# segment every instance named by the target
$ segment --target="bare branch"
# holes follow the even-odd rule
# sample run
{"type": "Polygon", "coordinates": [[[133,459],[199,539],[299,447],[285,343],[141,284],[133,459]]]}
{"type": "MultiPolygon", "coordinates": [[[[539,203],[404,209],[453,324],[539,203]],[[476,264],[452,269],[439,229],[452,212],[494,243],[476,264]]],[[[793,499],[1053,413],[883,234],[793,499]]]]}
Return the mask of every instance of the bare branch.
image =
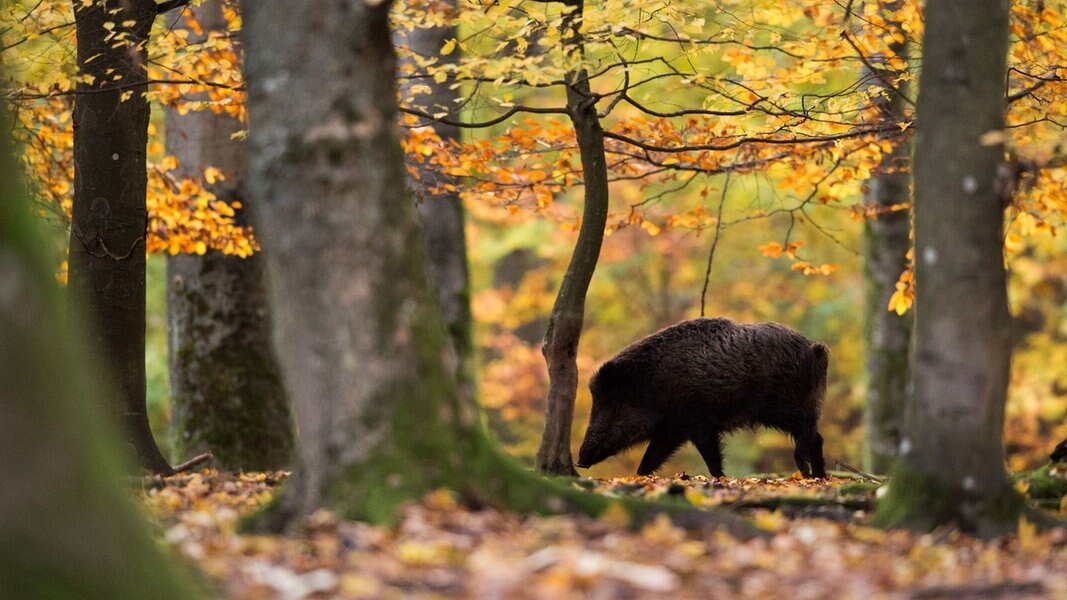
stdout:
{"type": "Polygon", "coordinates": [[[701,309],[700,316],[705,317],[705,305],[706,295],[709,285],[715,251],[720,238],[722,223],[722,218],[724,205],[728,189],[731,172],[727,171],[723,188],[719,201],[716,220],[716,225],[712,242],[709,252],[703,287],[701,295],[701,309]]]}
{"type": "Polygon", "coordinates": [[[28,100],[58,97],[85,95],[127,90],[154,85],[196,85],[226,89],[234,91],[245,91],[244,86],[235,86],[214,82],[189,79],[178,80],[174,79],[148,79],[148,80],[88,89],[80,89],[43,93],[28,93],[11,91],[7,96],[14,100],[28,100]]]}
{"type": "Polygon", "coordinates": [[[189,0],[165,0],[165,1],[157,4],[156,6],[157,16],[168,12],[174,9],[187,6],[189,4],[189,0]]]}
{"type": "Polygon", "coordinates": [[[466,122],[453,119],[447,116],[435,116],[419,109],[401,106],[400,110],[405,113],[417,116],[431,122],[465,128],[481,128],[488,127],[498,124],[519,113],[548,114],[567,114],[566,108],[544,108],[523,106],[519,105],[512,107],[500,116],[485,121],[473,122],[466,122]]]}
{"type": "Polygon", "coordinates": [[[747,145],[757,144],[778,145],[816,144],[888,132],[899,129],[895,124],[868,127],[838,134],[819,136],[780,138],[742,137],[726,144],[698,144],[671,146],[659,146],[647,143],[625,135],[610,131],[604,131],[604,137],[623,142],[651,152],[674,153],[679,153],[699,151],[723,151],[735,149],[747,145]]]}

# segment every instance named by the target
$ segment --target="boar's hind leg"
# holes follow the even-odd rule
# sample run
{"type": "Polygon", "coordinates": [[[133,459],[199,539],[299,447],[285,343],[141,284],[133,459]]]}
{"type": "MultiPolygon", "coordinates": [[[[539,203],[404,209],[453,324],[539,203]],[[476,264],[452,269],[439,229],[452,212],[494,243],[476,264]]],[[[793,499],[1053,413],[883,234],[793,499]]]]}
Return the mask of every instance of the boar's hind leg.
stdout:
{"type": "Polygon", "coordinates": [[[824,457],[822,453],[823,439],[814,426],[795,433],[795,446],[794,457],[798,468],[803,476],[807,478],[815,477],[820,478],[826,478],[824,457]]]}
{"type": "Polygon", "coordinates": [[[723,469],[722,444],[721,435],[719,432],[712,432],[692,439],[693,443],[697,448],[705,462],[709,470],[710,475],[721,478],[724,474],[723,469]]]}
{"type": "Polygon", "coordinates": [[[658,468],[686,441],[684,437],[670,432],[656,432],[652,437],[638,468],[637,475],[643,476],[652,474],[658,468]]]}

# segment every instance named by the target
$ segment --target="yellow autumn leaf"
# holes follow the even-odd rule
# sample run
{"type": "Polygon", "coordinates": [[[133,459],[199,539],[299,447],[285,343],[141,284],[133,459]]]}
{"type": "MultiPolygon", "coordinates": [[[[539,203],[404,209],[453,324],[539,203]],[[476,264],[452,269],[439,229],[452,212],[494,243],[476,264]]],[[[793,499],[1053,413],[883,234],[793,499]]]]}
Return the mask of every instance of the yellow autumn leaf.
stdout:
{"type": "Polygon", "coordinates": [[[207,167],[204,172],[204,177],[205,181],[209,184],[214,184],[218,181],[226,179],[219,169],[214,167],[207,167]]]}
{"type": "Polygon", "coordinates": [[[906,292],[902,290],[896,290],[891,296],[887,309],[894,312],[899,316],[904,315],[909,309],[912,303],[912,299],[908,296],[906,292]]]}

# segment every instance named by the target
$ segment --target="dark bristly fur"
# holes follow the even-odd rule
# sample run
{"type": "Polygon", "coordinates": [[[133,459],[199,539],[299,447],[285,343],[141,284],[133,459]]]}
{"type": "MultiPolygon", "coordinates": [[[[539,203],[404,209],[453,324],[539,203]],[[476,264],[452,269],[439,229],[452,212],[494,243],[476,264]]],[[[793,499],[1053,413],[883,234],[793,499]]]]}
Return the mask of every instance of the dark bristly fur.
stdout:
{"type": "Polygon", "coordinates": [[[722,476],[722,435],[740,428],[766,426],[788,433],[794,438],[796,465],[805,477],[826,477],[822,448],[823,439],[816,429],[826,388],[828,349],[787,327],[775,323],[739,324],[724,318],[702,318],[681,322],[633,343],[601,366],[589,381],[593,400],[591,421],[579,453],[578,467],[587,468],[648,439],[649,444],[637,472],[646,476],[661,466],[686,440],[695,443],[713,476],[722,476]]]}
{"type": "Polygon", "coordinates": [[[1063,439],[1054,449],[1049,458],[1054,462],[1067,462],[1067,439],[1063,439]]]}

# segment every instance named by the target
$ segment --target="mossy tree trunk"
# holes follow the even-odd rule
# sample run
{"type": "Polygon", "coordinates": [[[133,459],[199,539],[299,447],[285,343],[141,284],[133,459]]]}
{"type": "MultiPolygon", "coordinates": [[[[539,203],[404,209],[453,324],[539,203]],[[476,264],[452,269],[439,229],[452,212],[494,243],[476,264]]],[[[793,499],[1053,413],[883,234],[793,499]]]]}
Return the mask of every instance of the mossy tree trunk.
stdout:
{"type": "MultiPolygon", "coordinates": [[[[395,57],[388,27],[389,2],[340,5],[309,0],[253,0],[245,4],[250,129],[253,208],[266,251],[278,353],[299,425],[299,466],[277,502],[253,523],[259,529],[282,530],[319,508],[331,508],[347,518],[394,521],[397,507],[439,487],[450,487],[467,500],[525,512],[604,511],[610,501],[543,478],[504,456],[489,440],[480,422],[476,402],[458,393],[455,373],[449,364],[448,339],[425,272],[426,259],[413,203],[408,195],[396,123],[395,57]]],[[[714,513],[700,513],[708,522],[737,524],[736,520],[714,513]]],[[[665,509],[643,505],[632,510],[639,515],[665,509]]]]}
{"type": "Polygon", "coordinates": [[[152,0],[96,0],[74,3],[77,40],[77,63],[81,74],[92,76],[92,82],[79,80],[73,113],[75,180],[69,255],[69,285],[72,308],[90,317],[89,349],[100,357],[115,382],[117,393],[109,400],[115,417],[123,421],[128,441],[145,469],[166,474],[171,470],[150,432],[146,406],[145,347],[145,236],[147,221],[146,198],[146,146],[150,108],[146,98],[147,58],[146,44],[158,8],[152,0]]]}
{"type": "MultiPolygon", "coordinates": [[[[877,215],[865,223],[865,242],[864,246],[866,294],[865,305],[866,370],[867,374],[865,415],[864,466],[870,472],[886,473],[898,453],[907,397],[908,361],[913,314],[899,315],[887,308],[899,277],[907,267],[906,256],[911,244],[910,236],[910,143],[901,143],[883,157],[878,173],[869,180],[865,202],[878,210],[877,215]]],[[[887,123],[897,123],[905,120],[906,88],[904,82],[880,81],[885,94],[877,101],[883,118],[887,123]]],[[[889,48],[890,54],[906,60],[908,50],[906,42],[893,42],[889,48]]]]}
{"type": "MultiPolygon", "coordinates": [[[[45,264],[40,251],[45,242],[37,236],[28,198],[13,187],[18,178],[6,138],[0,138],[0,389],[4,390],[0,410],[0,555],[0,598],[190,599],[203,596],[167,566],[120,486],[121,462],[115,429],[103,417],[103,407],[84,398],[103,392],[100,381],[89,373],[87,343],[75,333],[82,331],[80,319],[65,318],[59,291],[52,279],[55,265],[45,264]]],[[[9,131],[9,122],[0,114],[0,130],[9,131]]]]}
{"type": "MultiPolygon", "coordinates": [[[[578,381],[577,352],[584,321],[584,310],[587,291],[598,261],[608,213],[609,194],[603,132],[596,108],[596,96],[592,94],[587,73],[583,67],[567,74],[567,111],[574,125],[582,163],[584,188],[584,209],[577,242],[552,310],[542,347],[549,373],[549,389],[546,404],[545,426],[536,460],[537,468],[548,473],[563,475],[577,475],[572,462],[571,432],[578,381]]],[[[565,53],[580,56],[584,53],[580,30],[583,2],[576,0],[568,5],[575,7],[562,19],[565,53]]]]}
{"type": "MultiPolygon", "coordinates": [[[[430,191],[444,183],[446,178],[432,165],[421,163],[416,183],[419,213],[427,254],[428,268],[449,337],[450,345],[457,357],[456,370],[462,395],[471,399],[475,396],[473,365],[473,329],[470,305],[470,282],[465,233],[465,211],[457,191],[430,191]]],[[[455,25],[427,28],[419,28],[401,34],[401,39],[416,55],[438,57],[445,40],[458,37],[455,25]]],[[[429,88],[429,92],[416,96],[415,102],[428,113],[455,110],[458,91],[449,79],[440,82],[431,79],[408,80],[429,88]]],[[[432,127],[443,141],[459,141],[459,127],[436,121],[432,127]]],[[[444,64],[458,61],[460,51],[439,58],[444,64]]],[[[455,0],[449,0],[445,3],[454,14],[457,9],[455,0]]]]}
{"type": "MultiPolygon", "coordinates": [[[[167,258],[167,292],[170,380],[175,448],[181,456],[211,451],[218,468],[232,470],[277,470],[287,465],[293,448],[292,418],[270,341],[270,322],[262,257],[259,253],[244,259],[209,250],[205,255],[178,255],[167,258]]],[[[231,136],[244,127],[236,118],[208,110],[192,111],[183,115],[173,109],[166,110],[166,150],[180,161],[178,175],[198,178],[206,167],[217,167],[226,178],[214,185],[212,191],[221,198],[242,201],[246,206],[255,199],[241,193],[241,186],[248,172],[246,143],[231,136]]],[[[211,0],[186,10],[201,25],[202,33],[190,32],[190,42],[227,32],[219,0],[211,0]]]]}
{"type": "Polygon", "coordinates": [[[245,4],[252,179],[253,211],[266,251],[276,326],[277,350],[299,425],[299,466],[263,526],[277,530],[323,506],[349,517],[389,521],[398,505],[443,485],[471,491],[484,488],[489,498],[526,478],[505,468],[489,472],[499,459],[480,430],[473,403],[461,401],[448,360],[446,333],[430,291],[414,205],[409,196],[396,124],[394,54],[388,27],[389,4],[354,3],[346,10],[312,0],[257,0],[245,4]]]}
{"type": "Polygon", "coordinates": [[[1004,199],[996,178],[1005,155],[997,134],[1004,129],[1004,79],[1007,51],[1009,3],[1004,0],[931,0],[927,4],[918,105],[919,121],[914,162],[916,275],[915,333],[912,372],[913,394],[907,411],[900,456],[893,469],[889,494],[877,508],[880,523],[926,530],[946,523],[985,536],[1014,531],[1023,502],[1013,489],[1005,470],[1002,436],[1011,351],[1010,319],[1007,302],[1002,237],[1004,199]]]}

